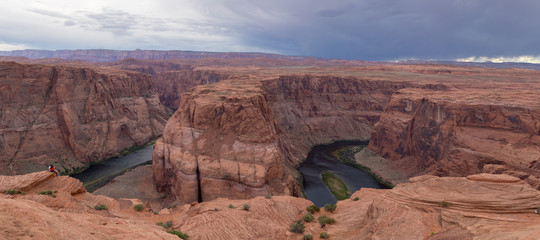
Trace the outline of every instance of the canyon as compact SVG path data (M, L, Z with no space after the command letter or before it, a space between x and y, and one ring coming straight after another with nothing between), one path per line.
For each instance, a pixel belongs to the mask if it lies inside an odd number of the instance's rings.
M83 219L85 224L106 223L79 230L89 239L115 231L111 217L120 218L113 223L127 227L112 238L147 237L142 231L130 230L140 225L161 240L172 236L153 224L174 218L174 228L188 233L195 239L297 239L301 237L286 230L295 219L300 219L311 202L302 198L301 177L296 169L314 146L341 140L369 140L369 146L356 154L356 162L370 168L372 172L397 186L393 189L361 189L346 200L339 201L337 212L323 212L338 222L323 229L316 223L306 223L306 232L315 236L325 230L335 239L398 239L404 236L414 239L490 239L494 237L532 239L539 233L539 218L533 211L540 206L539 115L540 72L523 69L497 69L429 64L399 64L328 60L273 56L228 54L176 59L164 51L137 51L128 54L112 51L97 59L97 53L67 52L74 59L117 62L91 62L56 59L32 59L8 57L0 63L0 84L2 103L1 175L28 174L15 176L0 176L1 190L19 189L28 195L0 195L4 211L25 212L30 207L38 209L35 214L61 224L71 219ZM132 208L138 199L116 199L90 194L77 181L67 177L55 178L42 171L50 162L67 172L114 156L123 149L143 144L159 136L154 147L152 164L133 176L145 176L144 187L152 181L158 193L151 193L144 203L153 208L147 212L137 213ZM41 236L36 230L5 228L0 231L18 236L28 233ZM36 193L47 188L58 188L58 199L49 199ZM115 207L107 214L92 209L100 201ZM18 219L3 217L5 227ZM240 209L244 203L252 206L249 211ZM76 234L68 229L62 229L67 234ZM159 197L160 205L151 197ZM75 186L66 191L63 186ZM177 207L164 208L170 203Z
M61 172L69 172L88 165L93 162L115 157L119 152L134 145L142 145L160 135L168 117L158 98L154 81L149 75L117 70L55 65L33 64L9 62L0 62L1 115L0 164L0 174L21 174L46 169L48 164L54 164Z

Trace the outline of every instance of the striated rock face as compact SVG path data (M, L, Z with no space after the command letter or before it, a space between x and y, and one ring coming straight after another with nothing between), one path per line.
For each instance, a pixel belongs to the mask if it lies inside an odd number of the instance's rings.
M167 115L157 96L154 83L149 75L122 71L53 65L23 64L8 62L0 62L0 166L0 174L11 174L31 172L46 169L46 165L53 163L60 170L68 171L74 168L81 167L91 162L110 158L123 149L135 145L141 145L161 134Z
M133 209L133 205L142 203L136 199L115 199L87 193L79 180L65 176L55 177L53 173L41 171L25 175L9 176L0 176L0 238L5 239L73 239L75 235L77 239L178 239L178 237L167 233L162 228L147 220ZM97 204L104 204L109 210L101 211L93 209ZM18 190L23 192L13 195L7 195L3 192L7 190ZM52 195L46 195L38 194L43 191L51 191Z
M291 76L260 81L228 80L208 86L200 86L184 95L179 109L169 121L164 131L164 136L156 143L153 156L154 178L160 192L170 192L182 202L205 201L219 197L246 198L269 193L276 195L298 195L298 188L292 168L300 163L307 155L311 146L343 139L369 139L371 130L389 99L393 91L412 84L400 82L368 81L351 78L303 76Z
M392 98L380 120L374 128L369 148L380 155L390 160L389 164L410 176L426 173L436 174L442 176L463 176L483 172L510 174L526 180L536 187L539 182L536 176L540 176L540 139L539 134L540 126L536 120L540 118L540 108L523 100L534 99L533 94L524 92L514 95L495 94L476 90L460 90L438 91L415 89L403 89L392 96Z
M260 88L254 85L219 82L208 86L200 86L187 92L182 98L180 108L170 119L165 128L163 137L158 140L154 146L153 159L154 178L158 191L169 192L181 202L208 201L219 197L238 198L250 198L256 196L269 194L280 195L298 195L295 178L289 173L279 148L275 119L269 104Z
M292 165L297 166L307 155L312 146L327 143L338 140L369 140L373 126L378 121L379 117L394 91L414 84L403 82L379 81L362 80L350 77L346 78L327 76L283 76L278 79L263 81L262 87L267 95L277 123L280 148Z
M334 216L336 223L327 229L331 236L339 236L338 239L536 239L540 231L538 227L540 219L534 212L536 207L540 205L540 192L534 189L517 178L506 175L479 174L466 177L448 177L422 176L411 179L410 183L397 185L393 190L384 190L362 189L352 195L351 199L358 197L358 201L346 200L339 202Z
M142 202L136 199L114 199L85 192L80 181L66 176L55 177L53 173L43 171L25 175L11 176L0 176L0 237L8 239L28 238L51 239L68 239L76 236L81 239L179 239L155 223L172 221L171 228L188 234L190 239L299 239L303 235L290 232L289 225L306 214L306 207L312 204L309 200L288 196L256 197L251 199L235 200L220 198L202 203L187 204L168 209L146 209L141 212L134 211L133 206ZM536 239L540 233L540 216L534 212L540 204L540 191L533 189L526 183L515 177L503 174L492 175L483 173L466 177L440 177L425 175L410 179L410 183L400 184L392 189L372 189L364 188L354 193L350 199L339 201L334 212L321 211L313 214L315 219L323 215L336 219L335 223L322 228L317 221L305 223L305 233L317 237L322 232L327 232L331 239L529 239ZM9 196L4 191L14 189L25 192ZM93 209L98 204L103 204L109 209L100 211ZM48 190L53 191L55 197L38 194Z
M196 67L186 64L164 61L156 61L129 59L124 59L113 64L123 69L141 72L151 74L156 82L157 89L161 103L173 111L179 108L180 98L184 92L196 86L211 84L225 79L229 76L226 74L208 70L195 70Z

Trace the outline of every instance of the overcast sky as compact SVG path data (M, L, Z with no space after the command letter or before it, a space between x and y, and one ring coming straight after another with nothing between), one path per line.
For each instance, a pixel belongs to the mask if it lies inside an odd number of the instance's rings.
M64 0L0 0L0 50L29 49L118 49L127 50L140 49L218 51L250 51L346 59L382 60L422 59L476 61L480 60L540 62L540 1L534 0L314 0L90 0L83 1Z

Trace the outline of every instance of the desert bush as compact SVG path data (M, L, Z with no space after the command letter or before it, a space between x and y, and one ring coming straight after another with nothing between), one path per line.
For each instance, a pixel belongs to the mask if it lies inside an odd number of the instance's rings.
M56 197L51 190L47 190L49 191L42 191L38 193L41 195L48 195L55 198ZM56 190L55 193L57 192Z
M19 190L11 189L9 190L5 190L4 193L10 195L15 195L21 193Z
M324 207L325 211L330 212L336 211L335 210L337 206L334 204L325 204Z
M171 221L167 221L166 223L160 222L158 222L157 225L162 227L166 229L171 228L173 225L173 221L169 220Z
M266 200L267 199L271 199L272 197L273 196L269 193L265 195Z
M315 205L311 205L307 207L306 210L312 214L316 213L314 212L319 212L320 210L321 209L317 206Z
M449 203L443 200L444 201L441 201L440 205L445 208L449 207Z
M537 207L535 211L535 213L540 214L540 207Z
M166 231L171 234L176 235L180 238L184 240L190 239L189 238L188 234L184 233L180 231L174 230L168 230L170 231Z
M334 219L330 217L325 216L327 215L323 215L319 217L318 216L318 220L322 227L323 227L327 224L333 224L335 223L335 219Z
M303 240L313 240L313 236L310 234L306 234L303 236Z
M99 204L94 207L96 211L97 210L108 210L107 206L103 204Z
M289 229L290 232L297 233L303 233L305 229L304 223L300 220L296 220L294 223L290 224Z
M248 211L249 211L250 207L250 205L248 204L244 204L243 206L243 210Z
M354 201L358 201L359 199L359 197L356 197L352 200Z
M142 204L136 204L135 206L134 204L134 208L136 211L140 211L139 212L144 210L145 208L146 207Z
M237 208L231 204L229 204L228 207L232 209Z
M328 239L330 237L328 233L326 232L321 232L319 237L322 239Z
M309 212L307 213L303 216L303 220L306 222L312 222L314 220L314 216L310 213Z

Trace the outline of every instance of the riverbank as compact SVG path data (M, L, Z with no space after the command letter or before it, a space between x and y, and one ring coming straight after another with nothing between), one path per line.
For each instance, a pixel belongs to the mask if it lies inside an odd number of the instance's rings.
M73 176L79 174L80 174L89 168L95 165L103 164L105 162L115 159L123 157L127 155L135 152L151 145L155 144L158 138L152 138L151 140L142 145L135 145L125 148L111 157L110 158L93 161L80 167L70 169L66 171L60 171L60 175L66 175Z
M404 183L408 182L408 178L396 171L389 165L387 160L368 149L366 144L362 146L347 146L333 152L334 156L349 165L363 170L377 180L381 184L388 188L392 188L399 183Z
M306 198L313 202L316 206L323 206L329 203L335 204L338 198L331 192L331 188L323 180L323 174L327 173L331 173L342 181L344 185L349 192L353 192L363 188L372 188L379 189L385 187L380 184L371 176L363 170L347 164L339 159L332 153L347 146L361 144L366 142L354 141L342 141L330 144L315 146L309 154L306 159L298 168L303 176L303 185ZM348 195L346 193L345 199Z

